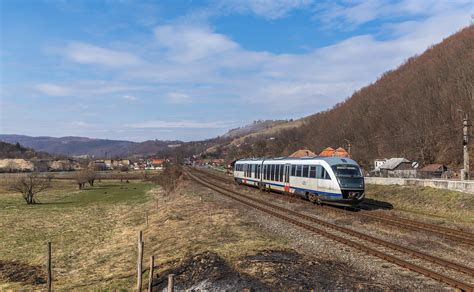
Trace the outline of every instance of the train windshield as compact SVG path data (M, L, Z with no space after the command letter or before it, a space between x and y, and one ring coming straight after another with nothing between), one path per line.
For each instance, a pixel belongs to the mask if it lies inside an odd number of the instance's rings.
M362 177L362 175L359 167L355 165L333 165L332 168L337 177L349 177L353 178L358 177Z

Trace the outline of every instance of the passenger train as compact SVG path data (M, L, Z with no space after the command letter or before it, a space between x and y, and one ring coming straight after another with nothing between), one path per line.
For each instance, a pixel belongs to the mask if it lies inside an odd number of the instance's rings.
M356 205L362 201L364 197L364 180L362 172L359 166L354 160L348 158L315 156L313 157L294 158L290 157L274 158L243 159L235 161L233 172L234 180L238 183L258 187L262 190L283 192L295 194L307 199L314 203L326 203L340 205Z

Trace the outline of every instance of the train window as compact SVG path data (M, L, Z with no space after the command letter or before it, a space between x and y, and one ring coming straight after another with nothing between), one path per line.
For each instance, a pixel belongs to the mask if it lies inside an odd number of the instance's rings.
M296 175L297 177L301 177L302 171L302 166L300 165L298 165L296 171Z
M269 180L270 178L270 165L266 165L266 179Z
M328 171L326 170L325 169L325 174L324 179L326 179L330 180L331 179Z
M308 177L309 171L309 166L307 165L305 165L303 166L302 177L306 177L304 178Z
M316 165L316 178L320 179L323 178L322 173L322 166L320 165Z
M296 165L292 165L291 168L291 176L296 176Z
M270 170L270 180L274 180L275 172L275 165L271 165Z
M329 174L325 168L321 166L321 176L318 178L325 179L330 179L330 178Z
M312 178L316 178L316 166L310 166L309 173L309 177Z
M276 165L275 176L275 181L279 181L280 179L280 165Z
M284 165L280 165L280 182L283 182L284 174L283 176L284 170L285 165L284 167Z

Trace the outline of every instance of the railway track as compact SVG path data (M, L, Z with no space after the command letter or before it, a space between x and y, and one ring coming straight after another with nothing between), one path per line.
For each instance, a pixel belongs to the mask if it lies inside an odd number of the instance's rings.
M376 213L368 211L358 210L361 212L351 212L350 215L358 217L364 217L394 226L416 231L428 232L436 235L442 237L458 242L470 245L474 245L474 234L465 231L452 229L440 226L422 222L386 214ZM195 169L197 171L215 179L228 183L231 182L215 174L206 171ZM331 212L347 215L349 213L345 210L334 208L324 208Z
M190 173L189 171L184 171L188 176L199 183L211 189L246 205L259 210L317 234L352 247L390 262L419 273L459 289L466 291L474 291L474 287L467 283L462 281L429 269L418 264L415 264L389 253L368 246L360 241L367 241L395 251L409 257L415 257L419 260L423 260L444 268L449 268L474 277L474 269L411 249L364 234L348 228L339 226L283 207L249 196L234 191ZM352 240L345 237L353 236L358 240ZM335 231L344 234L343 236L332 233ZM314 224L324 227L318 229Z

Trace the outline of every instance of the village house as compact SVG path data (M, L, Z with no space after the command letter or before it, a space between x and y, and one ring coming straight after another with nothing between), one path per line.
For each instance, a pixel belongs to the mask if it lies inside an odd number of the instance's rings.
M448 167L442 164L429 164L420 169L419 172L419 177L422 178L447 178L450 176L449 172Z
M152 159L151 164L153 168L153 169L157 169L159 170L163 168L164 164L166 161L163 159Z
M416 164L405 158L390 158L382 164L379 168L378 174L385 177L392 177L411 178L415 178L417 175L417 170L414 166Z

